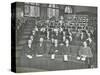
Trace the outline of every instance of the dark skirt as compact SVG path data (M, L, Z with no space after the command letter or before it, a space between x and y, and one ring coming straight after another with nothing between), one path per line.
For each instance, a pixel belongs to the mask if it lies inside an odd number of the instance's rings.
M58 50L58 47L56 47L52 45L50 48L49 54L56 54L56 52L54 51Z
M39 42L37 45L36 52L38 54L45 54L46 52L46 47L45 42L44 44L43 42L41 47Z
M87 57L93 57L93 55L91 51L90 47L84 48L85 47L81 47L79 53L80 56L85 55Z

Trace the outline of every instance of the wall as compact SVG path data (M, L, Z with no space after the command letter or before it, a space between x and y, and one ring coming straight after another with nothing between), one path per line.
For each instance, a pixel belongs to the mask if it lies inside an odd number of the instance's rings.
M86 12L95 13L93 14L97 13L97 8L93 7L81 6L77 6L73 7L74 9L74 13L82 12Z
M22 1L21 3L17 3L16 8L16 17L23 17L24 13L24 3Z

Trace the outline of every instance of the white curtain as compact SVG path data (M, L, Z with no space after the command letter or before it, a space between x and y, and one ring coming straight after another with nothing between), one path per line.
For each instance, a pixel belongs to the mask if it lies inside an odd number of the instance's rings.
M72 13L72 7L70 6L66 6L65 9L65 13Z
M56 9L56 5L54 4L50 4L48 8L48 12L47 13L49 18L52 18L50 17L54 16L58 17L59 15L59 9Z
M33 3L32 4L26 5L25 6L25 16L35 17L39 17L40 15L40 9L39 4Z

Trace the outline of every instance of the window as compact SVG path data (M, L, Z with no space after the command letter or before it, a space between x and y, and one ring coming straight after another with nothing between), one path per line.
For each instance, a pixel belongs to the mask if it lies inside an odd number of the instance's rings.
M72 7L70 6L66 6L65 9L65 13L72 13Z
M24 13L25 11L25 16L35 17L39 17L40 15L40 10L39 3L27 3L29 4L25 4L25 9Z
M48 7L48 13L47 11L48 15L49 19L50 18L54 16L58 17L59 15L59 10L58 6L54 4L50 4Z

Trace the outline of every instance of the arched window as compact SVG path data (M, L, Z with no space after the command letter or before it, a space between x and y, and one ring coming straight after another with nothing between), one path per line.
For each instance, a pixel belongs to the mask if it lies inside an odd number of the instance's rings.
M48 13L48 17L51 18L53 16L58 17L59 15L59 10L57 5L53 4L49 4L48 8L48 12L46 13Z
M39 3L29 3L25 4L25 16L35 17L39 17L40 15L40 10Z
M28 3L25 3L24 10L24 16L29 16L30 14L30 7Z
M70 6L66 6L65 9L65 13L72 13L72 7Z
M36 2L35 13L36 17L39 17L40 15L40 9L39 5L41 4L37 3Z

